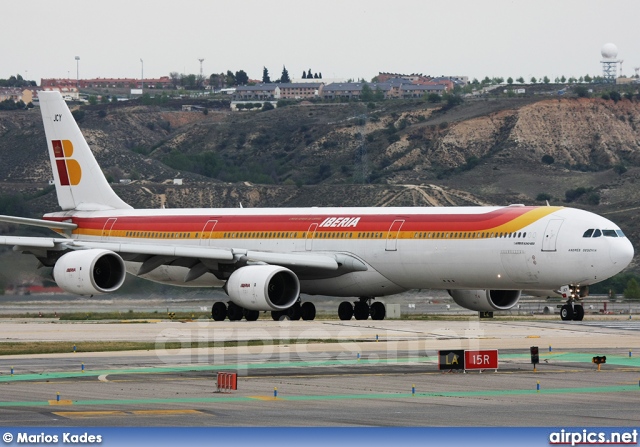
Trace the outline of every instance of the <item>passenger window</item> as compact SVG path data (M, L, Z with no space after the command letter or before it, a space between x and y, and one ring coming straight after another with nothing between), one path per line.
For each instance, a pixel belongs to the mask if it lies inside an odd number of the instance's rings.
M616 230L602 230L603 236L608 237L618 237L615 231Z
M597 228L594 232L592 237L594 238L599 237L602 235L601 231L598 229Z
M594 231L593 229L588 229L583 235L584 238L588 238L591 237Z

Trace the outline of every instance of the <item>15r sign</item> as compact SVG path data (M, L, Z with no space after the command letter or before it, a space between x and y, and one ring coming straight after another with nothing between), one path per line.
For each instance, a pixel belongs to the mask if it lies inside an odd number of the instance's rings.
M493 369L498 369L498 350L465 350L464 355L465 355L464 370Z

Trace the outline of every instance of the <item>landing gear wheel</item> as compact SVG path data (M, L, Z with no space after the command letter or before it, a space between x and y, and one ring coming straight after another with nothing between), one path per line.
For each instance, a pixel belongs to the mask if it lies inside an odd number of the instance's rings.
M357 321L358 320L364 320L368 319L370 311L369 306L366 302L360 301L354 303L354 315Z
M250 310L246 309L244 313L245 315L245 319L248 321L256 321L259 317L259 311L257 310Z
M372 320L384 320L384 319L386 315L386 310L384 304L380 302L375 302L371 304L370 309L371 316Z
M280 311L271 311L271 315L273 320L275 321L279 321L284 317L285 313L286 312Z
M572 320L574 314L572 306L570 304L566 304L561 307L561 318L563 321Z
M226 318L227 314L227 308L224 302L215 302L212 307L212 319L215 321L222 321Z
M300 320L302 311L301 312L301 307L300 303L296 303L287 309L286 313L289 319L293 321L295 321Z
M584 307L581 305L575 305L573 309L574 310L573 319L575 321L582 321L584 317Z
M239 321L242 319L244 312L243 313L243 308L239 306L232 302L231 301L228 305L228 316L230 321Z
M301 315L303 320L307 321L311 321L315 319L316 314L316 310L315 305L311 302L306 302L301 305Z
M354 308L350 302L344 301L345 302L341 302L338 309L338 313L339 319L344 321L349 320L353 317L354 312Z

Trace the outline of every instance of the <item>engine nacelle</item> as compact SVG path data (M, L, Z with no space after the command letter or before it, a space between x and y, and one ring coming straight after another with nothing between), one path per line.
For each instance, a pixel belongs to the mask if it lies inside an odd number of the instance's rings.
M234 303L246 309L262 311L285 310L295 303L299 296L300 286L297 276L290 270L281 266L265 265L256 265L243 267L233 272L225 286L225 291Z
M71 251L61 257L56 263L53 270L54 278L59 287L70 293L81 295L90 295L107 293L115 291L121 287L126 275L124 260L117 254L109 250L95 249Z
M448 290L449 294L458 305L471 310L483 312L488 312L508 310L515 306L520 298L521 290Z

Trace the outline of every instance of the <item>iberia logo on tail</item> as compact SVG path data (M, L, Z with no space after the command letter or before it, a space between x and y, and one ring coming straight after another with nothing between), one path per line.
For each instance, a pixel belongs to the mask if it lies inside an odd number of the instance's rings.
M81 168L77 160L70 158L73 154L73 143L69 140L52 140L53 149L56 161L56 165L61 185L64 186L74 186L79 184L82 174Z

